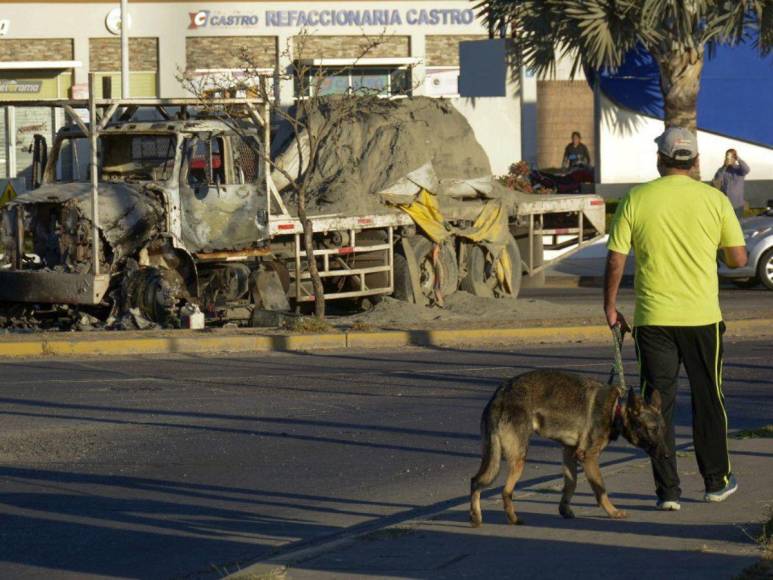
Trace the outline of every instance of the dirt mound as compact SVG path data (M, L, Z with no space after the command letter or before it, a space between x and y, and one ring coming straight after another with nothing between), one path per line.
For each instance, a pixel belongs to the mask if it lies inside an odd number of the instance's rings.
M329 212L360 212L372 210L380 205L377 193L396 183L412 172L430 163L438 180L443 181L475 179L492 175L487 155L476 139L468 121L448 101L420 97L392 100L373 98L338 97L324 100L309 118L312 133L320 137L316 171L309 175L312 205ZM305 167L299 170L297 147L291 138L286 143L276 161L286 169L303 173ZM275 180L280 190L288 183L275 172ZM299 139L308 148L303 135Z

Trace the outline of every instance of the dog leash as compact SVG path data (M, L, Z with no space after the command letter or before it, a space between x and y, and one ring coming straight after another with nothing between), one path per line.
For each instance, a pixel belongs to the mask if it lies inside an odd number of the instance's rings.
M612 385L616 374L619 376L620 383L618 387L622 394L626 392L625 375L622 357L622 347L625 333L622 330L621 326L619 323L611 328L612 332L615 352L615 358L608 382L608 384Z

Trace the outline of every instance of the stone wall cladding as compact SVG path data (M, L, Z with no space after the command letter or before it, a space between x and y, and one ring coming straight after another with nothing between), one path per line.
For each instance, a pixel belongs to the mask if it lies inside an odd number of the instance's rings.
M580 131L583 143L588 147L592 161L595 154L593 92L586 81L538 81L537 97L538 167L544 168L561 166L565 146L571 141L571 132Z
M234 37L186 37L186 70L191 71L199 69L244 69L248 64L244 59L244 50L249 54L249 65L261 68L275 68L277 59L277 38L273 36L238 36Z
M121 59L120 38L113 37L109 38L93 38L89 39L90 70L96 72L113 72L120 71L121 65ZM129 38L129 69L135 71L158 71L158 38Z
M425 37L425 64L428 66L459 66L459 43L463 41L474 41L487 39L488 37L484 35L429 35Z
M377 58L410 57L410 36L385 36L381 38L375 37L353 36L309 36L302 39L296 36L293 40L295 58ZM370 43L375 43L372 49L365 51ZM299 45L303 39L303 46Z
M72 39L64 38L51 38L49 39L0 39L0 62L27 61L44 61L73 60L74 49Z

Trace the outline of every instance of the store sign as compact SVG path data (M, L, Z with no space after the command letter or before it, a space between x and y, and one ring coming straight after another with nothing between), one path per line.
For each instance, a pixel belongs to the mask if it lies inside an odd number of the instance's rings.
M473 9L366 9L362 10L344 9L302 10L265 10L262 21L266 27L322 27L339 26L343 27L384 26L438 26L469 25L475 22L475 15ZM206 10L189 13L189 29L197 29L209 27L253 27L258 25L261 20L258 14L230 13Z
M259 18L257 14L230 13L224 13L216 11L204 10L189 13L190 22L188 28L191 29L196 29L208 27L247 27L256 26L259 22Z
M0 93L11 94L35 94L40 93L42 86L42 81L38 80L31 80L19 81L2 79L4 80L0 80Z
M405 24L410 25L432 26L445 25L467 25L473 23L475 17L472 9L412 9L404 10L392 9L340 10L289 10L275 11L267 10L265 16L265 22L267 26L288 27L366 26L396 26Z

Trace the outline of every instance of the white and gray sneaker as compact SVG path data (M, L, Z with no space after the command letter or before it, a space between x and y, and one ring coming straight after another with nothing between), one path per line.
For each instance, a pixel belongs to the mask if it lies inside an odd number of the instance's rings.
M725 487L717 491L711 492L706 492L703 499L707 502L721 502L727 499L731 495L735 493L738 489L738 485L735 476L731 474L728 479L728 482Z
M656 509L663 511L678 511L682 508L679 502L675 500L658 500L656 504Z

